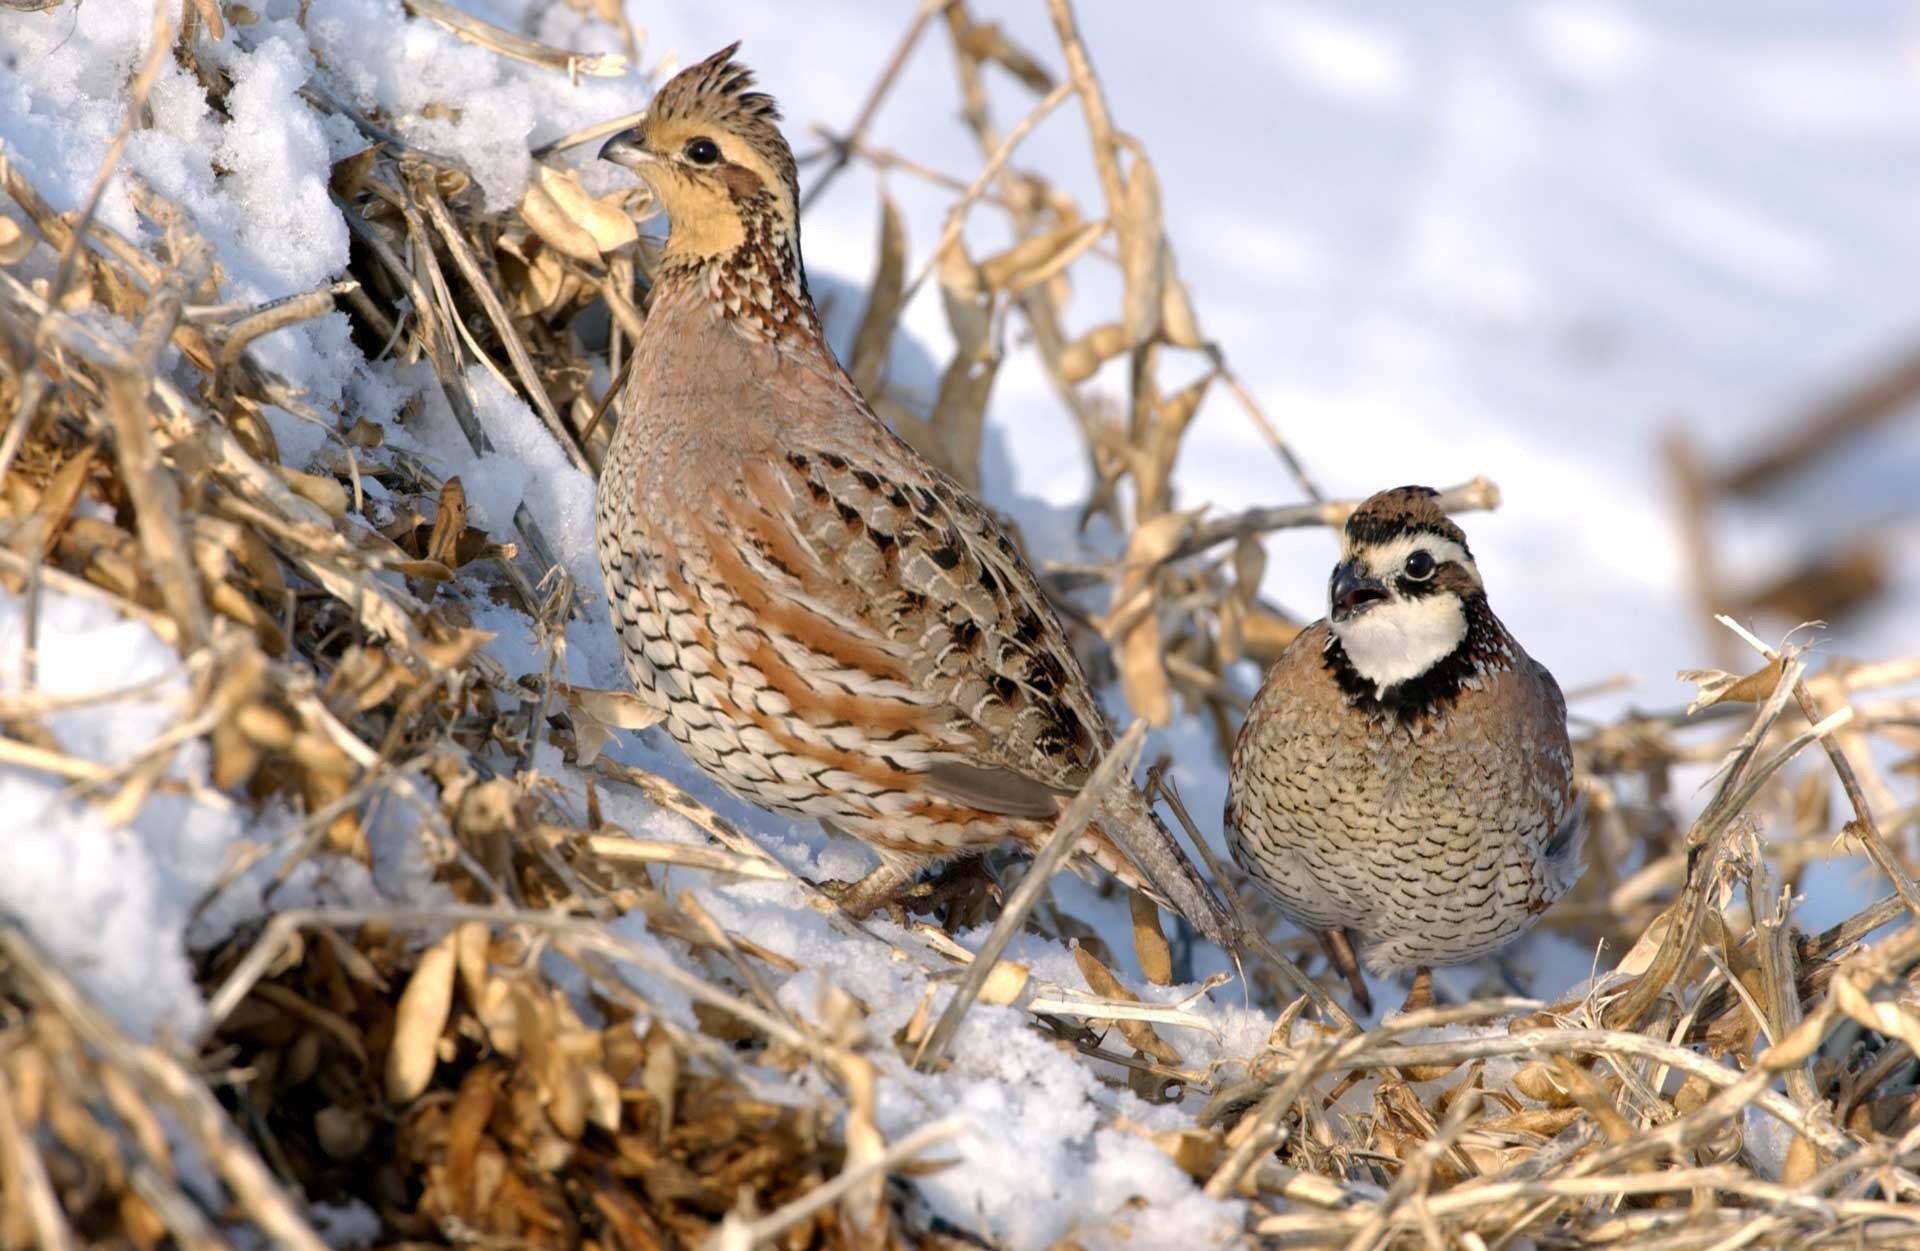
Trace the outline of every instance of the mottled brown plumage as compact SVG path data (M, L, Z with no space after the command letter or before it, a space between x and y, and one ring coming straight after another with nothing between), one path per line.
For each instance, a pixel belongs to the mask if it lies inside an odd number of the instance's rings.
M1113 737L1036 579L986 510L879 422L821 336L801 261L792 158L774 123L778 113L727 49L667 83L640 128L612 140L602 154L640 172L668 211L669 236L598 493L598 542L610 606L635 684L691 759L724 786L765 809L817 819L878 849L884 868L849 898L856 911L881 901L924 863L1013 841L1030 844L1044 836ZM1111 795L1080 850L1131 884L1149 886L1217 940L1228 936L1223 913L1131 783Z
M1350 933L1368 967L1381 972L1469 961L1507 944L1572 886L1580 871L1580 830L1562 696L1552 676L1526 654L1491 611L1464 536L1424 488L1402 488L1373 497L1349 518L1330 591L1330 614L1295 638L1269 672L1239 736L1232 762L1226 820L1232 854L1289 918L1312 930Z

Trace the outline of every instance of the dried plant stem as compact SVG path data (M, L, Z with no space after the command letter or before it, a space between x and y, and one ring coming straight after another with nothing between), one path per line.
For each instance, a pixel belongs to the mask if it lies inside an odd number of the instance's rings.
M1607 1199L1615 1196L1668 1194L1680 1191L1728 1191L1761 1203L1783 1204L1800 1210L1801 1216L1782 1216L1779 1223L1836 1216L1895 1218L1920 1225L1920 1214L1900 1204L1810 1201L1792 1187L1766 1183L1731 1165L1713 1165L1658 1172L1630 1172L1548 1179L1474 1182L1424 1199L1426 1210L1434 1218L1475 1217L1513 1200L1556 1199ZM1255 1233L1269 1237L1341 1232L1366 1226L1369 1210L1358 1208L1337 1213L1298 1213L1266 1218L1255 1224ZM1739 1230L1762 1236L1775 1223L1757 1220L1751 1208L1739 1208L1723 1213ZM1666 1216L1697 1224L1702 1213L1680 1211L1671 1213L1645 1212L1635 1215L1656 1218ZM1742 1245L1775 1246L1779 1243L1744 1240L1720 1244L1730 1248ZM1400 1216L1392 1227L1405 1228L1414 1224L1414 1217ZM1681 1245L1705 1247L1714 1245L1703 1239ZM1710 1238L1719 1235L1718 1227L1705 1231ZM1476 1221L1472 1224L1488 1230L1489 1222Z
M492 452L492 444L480 422L470 385L459 365L451 301L424 227L410 201L395 191L388 191L403 212L420 246L414 250L426 279L400 259L382 230L366 220L350 205L336 198L351 233L366 246L369 253L407 289L419 329L419 338L431 362L442 393L474 454ZM514 525L542 573L558 563L540 525L523 501L514 513ZM503 565L528 611L537 612L540 601L529 579L510 561ZM559 440L571 459L580 453L571 439Z
M1104 483L1100 423L1092 407L1066 373L1063 356L1067 341L1060 322L1060 311L1049 286L1035 286L1014 298L1026 319L1055 397L1073 418L1081 434L1092 482ZM991 121L979 54L971 47L972 20L964 0L955 0L945 11L963 105L963 114L982 156L988 158L1002 148L1002 138ZM1030 209L1026 190L1003 165L998 175L1001 197L1013 216L1015 227L1022 236L1032 236L1043 220L1036 206ZM1106 491L1098 486L1088 511L1098 511L1105 506Z
M1847 796L1855 817L1851 829L1860 840L1876 866L1890 881L1898 898L1916 919L1920 919L1920 890L1892 852L1881 834L1853 768L1840 746L1830 738L1822 737L1822 745ZM1793 696L1810 723L1820 723L1825 715L1804 682L1794 682Z
M1357 1033L1338 1040L1323 1039L1296 1056L1286 1077L1270 1088L1242 1126L1250 1126L1232 1152L1223 1160L1204 1184L1205 1193L1217 1200L1235 1196L1256 1162L1278 1149L1287 1134L1280 1120L1316 1078L1338 1067L1359 1067L1347 1063L1361 1053L1412 1030L1461 1021L1485 1019L1490 1013L1508 1009L1508 1004L1473 1003L1454 1008L1436 1008L1410 1013L1365 1033Z
M1223 352L1217 345L1209 344L1206 350L1222 382L1226 384L1258 431L1286 467L1309 500L1318 501L1324 499L1322 491L1251 392L1228 363ZM1492 503L1485 507L1497 507L1497 492Z
M628 61L624 55L605 53L579 53L552 47L480 19L439 0L403 0L409 13L434 21L462 39L507 57L546 68L561 70L572 76L618 77L626 73Z
M323 316L333 310L335 298L357 290L357 283L347 281L250 309L227 326L216 364L217 369L224 369L236 363L249 345L258 338L295 324ZM203 320L206 315L219 310L188 310L187 320Z
M472 171L463 160L414 145L392 131L379 125L352 106L331 93L320 76L310 78L298 91L302 98L325 112L340 116L350 121L372 142L381 145L385 153L395 158L421 161L440 168L456 172L471 180Z
M607 862L680 866L758 880L775 881L794 880L789 872L763 858L743 856L718 849L619 836L604 835L591 837L586 844L593 855Z
M1192 556L1219 544L1283 529L1320 526L1338 528L1362 501L1351 499L1295 505L1250 509L1237 514L1202 522L1163 559L1169 562ZM1437 504L1449 513L1498 509L1502 498L1498 487L1483 475L1441 491Z
M585 145L632 128L643 122L646 116L645 109L580 128L558 138L535 146L529 154L536 160L544 160L554 153Z
M925 1070L939 1065L965 1017L1012 938L1078 844L1080 836L1110 787L1130 774L1145 739L1147 722L1138 719L1103 757L1033 859L1027 873L1004 906L1000 916L933 1030L922 1041L914 1057L915 1066Z
M1728 826L1767 779L1785 765L1803 746L1837 727L1838 723L1815 727L1749 773L1748 766L1762 741L1782 712L1789 691L1805 670L1798 660L1789 661L1774 692L1763 704L1724 767L1720 785L1687 836L1688 861L1686 885L1671 914L1673 918L1651 965L1622 997L1607 1008L1607 1023L1629 1028L1639 1023L1697 948L1709 905L1710 890L1717 877Z
M184 643L195 646L207 636L208 622L181 522L178 497L173 479L162 472L148 419L144 380L121 374L110 381L108 413L115 433L115 447L124 481L132 499L139 534L169 612L180 627Z
M1362 1044L1328 1061L1325 1068L1361 1068L1378 1069L1454 1065L1500 1056L1615 1055L1664 1065L1707 1081L1723 1090L1732 1089L1751 1077L1699 1055L1692 1050L1643 1034L1611 1029L1532 1029L1504 1036L1483 1036L1432 1043L1368 1046L1365 1041L1381 1033L1378 1029L1356 1041ZM1816 1123L1789 1099L1768 1090L1763 1080L1749 1102L1826 1149L1844 1155L1856 1149L1853 1140L1830 1125Z
M952 4L955 0L921 0L906 29L869 92L844 140L835 143L833 155L829 164L814 181L802 198L800 207L802 214L822 195L847 165L856 146L863 141L881 105L892 88L923 33L930 19Z
M1765 1037L1775 1043L1798 1027L1802 1019L1796 962L1781 889L1762 856L1757 840L1750 829L1742 831L1741 857L1747 865L1747 885L1762 978ZM1800 1107L1810 1112L1821 1103L1807 1062L1788 1067L1785 1077L1788 1093ZM1729 985L1738 986L1737 979L1729 977Z
M986 187L1005 165L1019 145L1040 123L1072 93L1071 84L1063 83L1041 100L1005 137L963 195L950 209L941 234L927 260L903 291L900 302L904 308L960 236L968 211L984 192Z
M850 154L861 158L877 168L885 171L898 170L949 191L964 194L969 184L967 180L934 168L895 150L878 146L863 138L842 137L822 127L816 127L816 132L832 146L844 145ZM1010 210L1014 207L1003 194L989 190L979 194L978 202Z
M211 249L202 244L166 273L150 297L136 337L131 368L116 372L108 381L108 411L122 478L133 504L138 533L168 611L181 628L183 644L195 648L206 639L209 623L182 523L177 487L171 475L163 472L148 413L149 380L157 370L160 353L171 338L189 290L197 285L212 261Z
M1920 344L1914 344L1902 354L1866 374L1863 378L1782 427L1790 433L1771 446L1765 447L1744 462L1717 475L1717 486L1735 495L1755 495L1871 427L1902 414L1920 390Z
M1117 220L1124 215L1125 190L1120 173L1116 139L1105 99L1080 36L1070 0L1048 0L1048 12L1067 63L1069 78L1067 84L1079 97L1092 140L1092 154L1110 218Z
M15 1109L15 1100L4 1070L0 1068L0 1161L9 1190L26 1213L38 1251L74 1251L76 1244L50 1180L43 1159L21 1124Z
M744 1251L770 1242L842 1198L861 1183L880 1176L913 1159L931 1145L960 1135L972 1127L960 1117L948 1117L920 1127L891 1145L880 1154L838 1174L833 1179L762 1218L748 1222L730 1213L714 1236L713 1251Z
M416 173L409 181L413 193L447 247L468 286L482 306L506 350L526 396L575 469L591 474L592 470L577 436L567 427L556 410L516 328L472 248L451 215L430 174ZM448 309L447 317L451 320L458 315Z

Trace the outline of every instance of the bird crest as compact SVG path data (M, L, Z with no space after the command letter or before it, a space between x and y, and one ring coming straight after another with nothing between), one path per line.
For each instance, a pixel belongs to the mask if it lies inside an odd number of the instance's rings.
M1439 492L1430 487L1410 485L1379 492L1369 498L1348 517L1344 530L1345 544L1348 550L1379 545L1404 536L1421 533L1430 534L1455 543L1470 556L1464 533L1439 506Z

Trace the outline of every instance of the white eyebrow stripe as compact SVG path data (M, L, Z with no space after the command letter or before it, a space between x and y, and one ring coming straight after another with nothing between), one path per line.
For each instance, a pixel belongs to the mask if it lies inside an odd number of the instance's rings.
M1415 550L1426 550L1438 564L1457 563L1478 580L1477 570L1465 548L1453 540L1427 532L1416 532L1395 537L1383 543L1362 546L1349 554L1362 557L1371 572L1380 577L1401 568Z

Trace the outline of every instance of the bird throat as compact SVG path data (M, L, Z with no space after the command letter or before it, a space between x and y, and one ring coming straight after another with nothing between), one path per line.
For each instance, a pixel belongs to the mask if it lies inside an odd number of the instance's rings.
M1410 675L1401 677L1398 670L1368 666L1377 676L1370 676L1357 665L1338 635L1329 627L1323 660L1350 702L1372 713L1411 719L1449 707L1469 681L1484 669L1498 664L1509 652L1502 627L1492 613L1483 594L1475 592L1460 600L1465 628L1456 645ZM1395 679L1382 683L1379 675Z
M742 241L729 252L707 256L683 256L672 259L661 271L662 281L693 282L700 286L712 312L751 339L775 343L795 334L817 336L820 326L807 286L796 227L771 197L762 191L736 202L742 225Z

